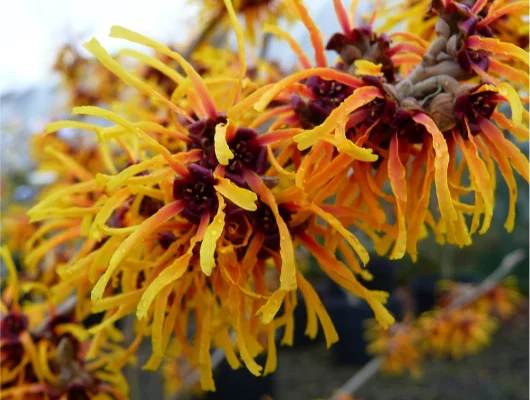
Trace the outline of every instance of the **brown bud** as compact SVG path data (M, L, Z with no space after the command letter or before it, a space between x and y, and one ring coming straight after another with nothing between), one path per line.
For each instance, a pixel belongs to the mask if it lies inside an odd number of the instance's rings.
M56 356L57 362L61 365L67 365L71 363L76 357L76 351L75 344L67 337L63 337L59 342L57 349Z
M458 34L453 34L449 39L447 42L446 47L446 53L454 57L456 55L458 48Z
M422 108L420 103L415 98L411 97L406 97L408 98L403 99L400 103L401 108L408 109L418 110Z
M453 108L454 104L454 96L448 93L441 93L434 97L430 103L428 110L440 131L446 131L452 128L456 125L456 121L454 118Z
M347 45L340 51L340 56L342 59L346 64L350 64L359 59L363 56L362 55L361 51L355 46L351 45Z

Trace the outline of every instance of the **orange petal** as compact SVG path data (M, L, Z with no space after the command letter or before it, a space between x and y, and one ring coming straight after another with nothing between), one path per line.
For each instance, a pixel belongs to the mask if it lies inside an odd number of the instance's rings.
M280 289L284 291L288 291L296 289L296 267L294 255L294 251L292 239L287 225L280 215L276 201L273 194L256 174L252 172L246 171L245 178L250 187L258 194L263 202L269 206L275 218L279 230L280 238L280 255L282 260L282 264L280 276Z
M333 0L334 7L337 18L345 35L350 35L352 29L351 29L349 20L347 12L341 0Z
M328 80L333 80L352 87L358 87L362 85L362 81L348 74L329 68L310 68L290 75L284 78L266 90L264 92L260 99L254 105L254 109L259 112L264 111L268 104L280 93L287 87L295 83L312 76L318 76L323 79Z
M476 145L469 138L466 144L460 134L455 130L453 130L455 140L463 154L468 166L470 173L470 177L472 184L481 195L484 201L485 213L485 220L491 220L493 213L494 194L493 190L493 186L486 166L480 157ZM469 136L471 138L470 133Z
M306 332L312 338L316 337L317 330L316 321L311 315L316 313L322 325L326 342L327 348L330 348L332 344L336 343L339 339L339 338L333 323L321 301L319 298L317 293L308 281L304 278L302 274L298 272L297 275L297 281L301 291L304 296L308 313L308 320Z
M301 21L306 27L309 32L312 45L314 49L315 55L316 65L320 67L327 67L327 61L325 53L325 47L322 39L322 35L319 29L313 20L310 16L307 9L303 4L302 0L291 0L294 7L298 13Z
M390 259L399 259L403 257L406 251L407 237L407 229L405 219L405 215L407 208L407 194L406 171L399 157L399 146L397 134L395 134L392 138L389 151L388 166L388 175L392 190L396 198L398 230L398 234Z
M529 57L528 52L512 43L506 43L494 38L487 38L474 35L469 37L466 41L466 46L475 50L484 50L496 54L512 57L523 62L527 65L529 65Z
M524 0L523 1L519 1L507 4L501 7L497 8L493 11L488 12L487 16L477 23L477 28L485 27L493 21L505 15L528 7L529 5L528 1ZM482 3L486 3L486 1L482 1Z
M490 150L497 163L499 169L505 180L509 190L509 209L507 218L504 226L508 232L512 232L515 224L516 209L517 193L518 189L510 163L508 159L503 152L499 150L489 138L488 135L484 135L482 138Z
M336 108L331 113L322 124L310 130L308 130L294 137L294 141L298 143L298 147L300 150L304 150L312 146L317 141L335 129L337 123L345 119L352 112L364 105L369 103L377 97L382 98L383 96L378 88L370 86L358 88ZM365 157L377 159L377 156L373 155L371 149L364 149Z
M358 255L361 259L364 264L368 263L370 258L368 253L364 247L355 236L354 234L345 228L342 224L336 217L331 214L326 212L313 203L308 208L330 225L346 239L352 248L356 251Z
M452 203L452 197L448 186L447 173L449 161L449 156L447 144L443 135L439 130L433 120L424 114L416 114L413 118L415 122L422 124L431 135L433 140L433 145L436 155L434 163L435 165L435 176L436 190L441 214L444 219L448 222L456 220L456 212Z
M208 309L201 322L201 328L199 352L199 362L201 386L202 390L209 391L215 391L215 384L213 379L213 375L210 352L211 338L211 330L212 310Z
M499 150L503 152L508 158L512 164L514 169L528 182L529 180L529 165L528 160L518 147L504 137L503 133L491 122L485 118L481 118L478 122L481 129L489 138Z

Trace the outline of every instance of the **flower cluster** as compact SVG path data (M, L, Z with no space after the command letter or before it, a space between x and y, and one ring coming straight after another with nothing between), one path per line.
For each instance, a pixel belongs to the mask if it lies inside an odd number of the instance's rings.
M124 352L114 343L105 341L95 346L87 330L76 319L72 310L59 311L50 300L51 295L43 284L27 280L19 281L23 276L18 275L9 250L5 246L0 249L3 262L8 271L8 278L2 280L2 316L0 320L0 339L1 383L2 397L6 399L93 399L127 399L127 384L117 365L124 357ZM26 300L21 303L22 295ZM42 300L43 294L46 300Z
M84 70L94 66L66 47L57 65L70 88L75 120L51 122L34 143L34 157L40 170L54 172L56 179L28 212L31 225L22 244L23 270L35 277L45 276L54 305L76 296L75 319L82 320L92 313L104 313L101 322L87 330L93 336L89 353L93 355L116 337L116 322L135 315L134 339L122 357L133 356L145 336L151 337L152 355L144 368L157 369L166 356L183 358L199 369L203 390L214 390L211 349L222 348L232 368L245 367L256 376L276 370L276 335L283 330L282 344L292 345L298 289L307 309L307 335L314 339L321 325L328 347L339 339L319 296L300 268L298 253L311 254L325 274L350 293L367 301L383 330L395 321L384 305L389 294L362 285L372 277L366 268L370 248L392 259L417 258L417 242L432 233L440 243L468 246L474 234L487 232L493 215L496 167L511 190L506 230L514 229L517 191L513 170L528 180L528 160L504 132L526 141L528 116L519 93L528 82L528 52L516 45L498 20L522 9L521 1L502 5L479 0L472 6L450 0L436 1L424 13L426 29L423 33L381 31L376 28L378 10L389 27L393 21L377 8L369 20L357 26L355 0L349 16L340 0L333 0L340 30L326 42L302 1L226 1L215 13L229 21L237 40L238 52L203 45L185 57L177 49L120 26L112 27L110 36L153 50L154 56L126 48L113 57L94 38L84 46L98 61L95 74ZM266 34L286 41L298 57L299 68L289 73L249 52L246 39L255 44L257 21L277 7L305 24L314 50L314 63L290 34L274 24L264 27ZM395 348L391 369L398 370L400 364L418 364L422 355L414 349L414 329L395 327L386 340L372 344L375 352ZM500 291L480 308L507 314L512 296ZM448 323L467 325L473 316L465 309ZM57 354L65 346L58 336L43 352ZM476 323L488 332L491 325L484 312ZM74 142L66 137L73 131L92 140ZM80 82L88 83L95 93L85 97ZM329 66L325 50L336 52L337 60ZM83 350L68 359L80 366ZM256 362L257 355L267 352L265 366ZM511 117L500 111L502 102L509 104ZM246 19L246 31L239 22L241 13ZM508 56L518 61L508 66Z
M376 324L372 323L366 333L366 338L371 342L366 349L373 354L384 356L382 370L391 373L400 373L408 371L417 376L421 373L422 362L430 356L459 358L478 352L490 343L492 335L498 327L500 322L515 313L521 302L521 295L514 287L516 278L508 277L500 284L486 291L470 302L461 301L477 291L477 285L446 281L441 281L437 307L433 310L421 314L416 320L397 323L387 330L383 330Z

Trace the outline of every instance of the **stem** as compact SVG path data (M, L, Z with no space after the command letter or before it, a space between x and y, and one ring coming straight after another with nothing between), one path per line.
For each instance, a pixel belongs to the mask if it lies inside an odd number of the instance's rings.
M372 377L380 368L383 362L383 357L379 356L374 358L370 361L360 370L347 381L336 393L336 394L329 398L329 400L338 400L345 394L354 393L358 389Z
M525 257L525 253L523 249L518 249L505 256L496 270L491 273L482 283L473 290L464 294L453 300L449 307L450 310L462 307L472 302L485 293L497 286L499 282L515 268Z

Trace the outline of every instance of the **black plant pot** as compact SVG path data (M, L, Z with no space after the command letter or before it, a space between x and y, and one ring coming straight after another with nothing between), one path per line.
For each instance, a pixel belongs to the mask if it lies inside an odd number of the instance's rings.
M364 300L360 300L355 304L350 304L345 298L337 297L325 299L324 304L334 324L339 336L339 342L332 346L331 352L334 362L338 364L359 365L365 364L371 357L366 351L366 347L367 343L364 338L364 334L366 330L365 320L374 319L374 314L370 307ZM402 305L399 299L395 294L391 294L387 304L387 308L398 321L402 319L403 315Z
M208 392L204 395L195 399L208 400L261 400L265 396L269 396L274 399L275 391L275 374L265 376L257 377L253 375L243 366L237 370L233 370L225 360L214 370L214 377L216 388L216 392ZM265 356L259 356L256 360L259 364L264 365L266 358Z
M363 281L363 285L370 290L382 290L390 293L395 289L397 284L396 273L396 262L383 257L371 256L370 262L367 264L366 269L373 275L373 279L370 281Z
M428 273L411 279L408 284L414 301L416 315L419 315L434 308L436 301L436 287L437 283L440 279L440 274L436 273Z

